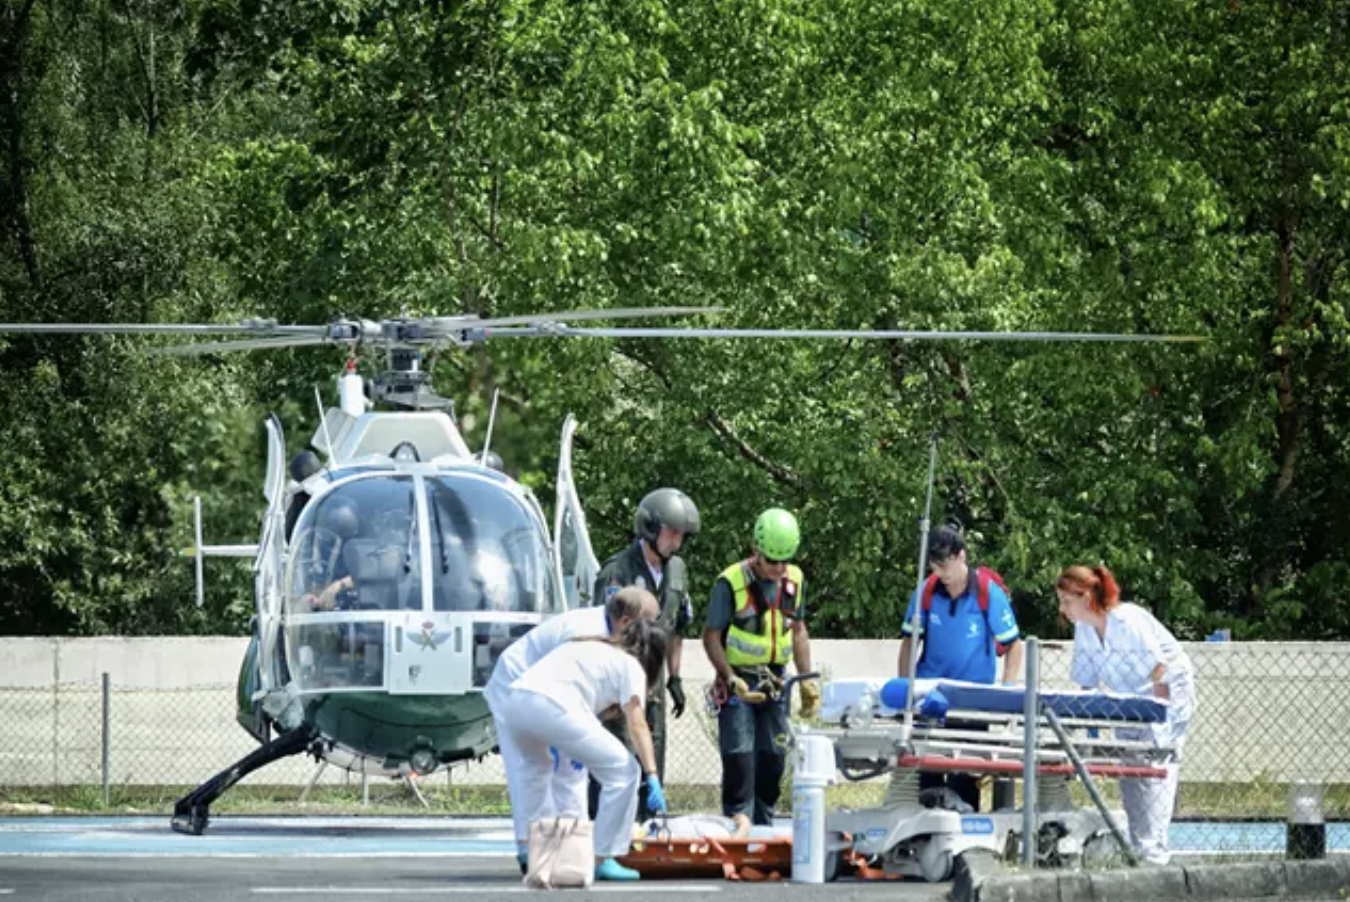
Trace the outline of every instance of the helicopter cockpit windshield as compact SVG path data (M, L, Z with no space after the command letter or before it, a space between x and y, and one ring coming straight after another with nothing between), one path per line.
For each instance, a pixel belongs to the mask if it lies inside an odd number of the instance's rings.
M420 609L421 605L420 547L417 538L413 479L382 477L350 481L322 498L308 519L312 526L296 536L287 597L287 614L303 614L320 611Z
M563 606L541 513L529 495L503 478L477 468L451 469L430 465L409 470L364 472L340 483L308 504L297 525L288 566L285 597L286 658L290 674L301 694L382 689L392 693L420 694L465 692L485 685L497 657L510 642Z
M465 473L444 475L426 480L433 579L433 608L438 611L470 611L552 613L554 608L549 552L539 528L531 519L525 507L488 477Z

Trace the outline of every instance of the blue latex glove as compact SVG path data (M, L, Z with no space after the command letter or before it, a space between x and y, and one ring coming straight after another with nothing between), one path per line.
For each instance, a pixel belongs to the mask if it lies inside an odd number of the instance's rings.
M667 814L667 804L659 777L655 774L647 776L647 784L648 792L647 805L652 812L658 814Z

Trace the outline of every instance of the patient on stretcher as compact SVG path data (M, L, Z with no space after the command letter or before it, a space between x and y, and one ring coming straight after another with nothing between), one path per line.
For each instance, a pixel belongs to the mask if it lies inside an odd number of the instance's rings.
M701 839L726 839L763 840L791 834L791 826L752 826L748 817L741 815L731 818L712 815L691 815L667 818L657 818L635 826L634 841L671 838L678 840Z

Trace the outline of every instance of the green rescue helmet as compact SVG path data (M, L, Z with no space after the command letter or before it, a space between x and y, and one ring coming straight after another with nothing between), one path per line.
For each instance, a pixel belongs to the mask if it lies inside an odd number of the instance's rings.
M651 492L642 499L635 513L634 532L650 545L654 545L663 526L688 536L695 536L700 530L700 516L697 508L689 497L678 489L664 488Z
M800 532L797 520L789 511L779 508L770 508L759 515L754 528L754 545L762 556L775 561L783 561L791 559L797 552L800 542Z

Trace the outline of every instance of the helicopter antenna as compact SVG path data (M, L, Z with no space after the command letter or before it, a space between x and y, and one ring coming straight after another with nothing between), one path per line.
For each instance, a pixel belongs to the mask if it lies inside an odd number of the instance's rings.
M336 463L335 456L335 451L329 430L323 405L322 400L317 384L314 389L321 427L325 438L325 443L330 465Z
M482 450L480 456L480 465L487 466L487 462L491 439L499 400L500 391L499 387L494 390L489 420Z
M195 547L196 595L196 604L199 609L204 607L204 579L202 550L203 546L201 500L199 495L194 497L194 525Z

